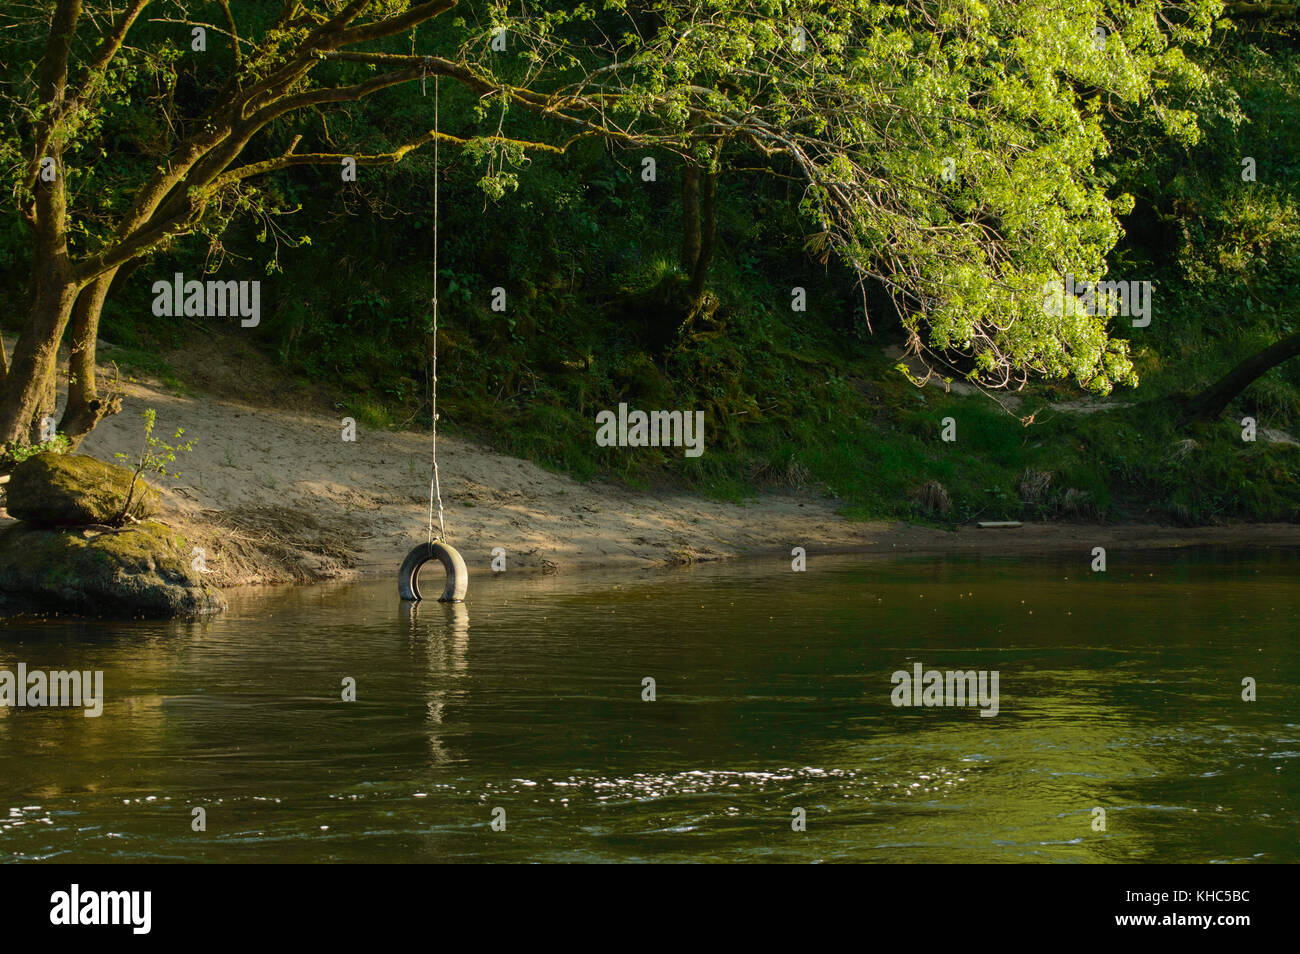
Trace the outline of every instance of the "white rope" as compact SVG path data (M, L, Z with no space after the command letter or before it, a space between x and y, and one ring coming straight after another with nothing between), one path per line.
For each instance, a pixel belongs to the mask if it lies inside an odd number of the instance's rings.
M431 547L434 539L433 513L436 500L440 540L446 540L443 506L441 499L436 451L437 441L437 362L438 266L439 150L439 76L435 74L435 114L434 167L435 175L433 212L434 216L433 293L432 393L432 473L431 477L428 520L428 542Z

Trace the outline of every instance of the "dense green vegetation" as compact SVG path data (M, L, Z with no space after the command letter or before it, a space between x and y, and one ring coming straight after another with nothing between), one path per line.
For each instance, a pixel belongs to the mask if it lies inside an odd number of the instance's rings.
M1294 289L1300 282L1300 48L1293 23L1249 20L1221 24L1207 47L1186 46L1186 55L1209 79L1162 87L1168 112L1195 114L1200 140L1171 136L1167 125L1140 111L1096 114L1111 149L1100 151L1089 187L1112 198L1134 196L1106 277L1151 280L1156 288L1150 327L1112 318L1109 335L1133 373L1113 364L1112 409L1083 415L1089 381L1072 358L1046 360L1058 375L1012 395L915 387L895 366L916 320L897 309L885 283L858 276L799 211L806 186L781 162L764 167L740 155L717 176L717 248L707 279L716 309L665 334L658 324L672 305L661 291L689 278L682 262L682 159L666 144L626 145L590 138L557 155L536 152L516 167L489 156L487 192L482 155L443 146L437 170L427 147L391 167L365 168L356 184L340 184L336 170L301 166L263 180L257 215L236 217L222 233L183 238L119 280L104 306L99 333L131 367L185 387L158 353L177 347L221 348L211 329L151 314L151 282L211 262L218 277L262 277L264 317L255 330L226 327L219 334L249 336L287 372L335 393L338 411L370 427L429 426L429 302L433 292L433 179L439 178L439 409L442 425L582 478L614 478L638 487L681 485L733 499L770 486L825 489L853 515L958 521L1012 517L1144 518L1191 521L1300 518L1300 447L1241 439L1241 417L1254 416L1262 429L1300 431L1300 359L1281 364L1253 384L1219 420L1189 424L1171 398L1206 387L1239 360L1297 329ZM602 449L593 441L595 414L622 401L641 409L705 409L707 453L690 460L678 449ZM382 140L431 121L433 81L391 89L308 125L311 136ZM17 217L0 218L0 326L14 332L33 255ZM445 79L438 85L442 128L464 138L492 133L497 116L477 112L472 94ZM132 164L156 117L144 104L118 104L106 163ZM555 138L549 119L514 116L510 135L523 140ZM946 374L957 379L979 365L958 352ZM925 484L941 483L952 506L943 510ZM791 288L807 291L807 311L791 310ZM939 439L945 417L956 419L956 442ZM642 181L643 158L657 159L656 181ZM1256 182L1242 181L1243 157L1254 158ZM489 307L496 286L506 290L506 310Z

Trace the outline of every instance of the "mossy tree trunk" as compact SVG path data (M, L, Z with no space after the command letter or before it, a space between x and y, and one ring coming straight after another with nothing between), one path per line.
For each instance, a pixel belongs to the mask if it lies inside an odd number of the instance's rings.
M96 342L101 311L117 270L111 270L98 277L80 291L71 317L68 401L59 426L74 450L102 419L121 410L121 399L118 395L101 396L97 389L96 366Z
M81 3L67 0L56 7L50 24L49 45L39 71L38 94L47 108L36 131L36 153L32 156L24 183L32 199L22 215L32 229L34 269L27 317L0 385L0 445L39 441L41 417L50 412L59 344L71 315L79 287L69 255L67 236L67 199L65 194L62 145L57 123L67 100L68 61Z
M683 168L682 179L683 233L682 262L688 276L688 289L691 315L697 312L701 306L707 286L709 271L714 257L716 244L716 169L704 169L689 163Z
M42 418L52 414L59 343L69 320L77 292L76 283L69 282L56 262L39 271L27 316L0 388L0 445L36 443L40 440Z

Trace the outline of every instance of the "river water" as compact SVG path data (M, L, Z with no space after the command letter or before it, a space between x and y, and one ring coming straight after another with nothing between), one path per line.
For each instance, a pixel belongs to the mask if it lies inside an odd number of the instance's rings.
M0 859L74 861L463 861L1292 862L1300 860L1300 656L1294 647L1300 610L1296 552L1111 552L1108 573L1090 573L1089 559L877 559L812 556L804 574L780 558L639 573L474 576L466 605L400 605L394 581L233 591L229 613L207 622L0 621L0 670L102 670L105 700L98 719L71 708L0 708ZM894 706L893 673L935 669L998 673L998 714L984 717L979 706ZM1244 678L1256 680L1257 701L1242 701Z

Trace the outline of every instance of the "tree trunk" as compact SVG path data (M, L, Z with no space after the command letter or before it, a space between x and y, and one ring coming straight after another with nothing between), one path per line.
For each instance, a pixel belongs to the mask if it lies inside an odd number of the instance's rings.
M51 411L49 399L55 380L59 345L69 320L77 294L77 286L66 277L66 268L61 265L43 264L38 261L36 283L27 321L16 344L0 398L0 446L11 443L20 445L28 443L34 434L39 436L40 418Z
M65 105L68 61L73 37L82 7L80 0L61 0L54 8L46 52L40 67L39 96L43 111L37 125L37 149L27 167L27 180L33 191L33 204L22 212L33 229L33 277L27 318L17 342L0 393L0 447L10 444L22 445L41 438L41 417L52 414L58 349L80 287L68 256L67 214L62 147L59 131Z
M1229 403L1254 381L1276 365L1300 353L1300 332L1296 332L1244 360L1208 389L1185 400L1188 416L1206 419L1216 417L1224 411Z
M57 430L55 426L55 415L57 408L57 363L55 371L46 376L42 391L28 428L28 443L34 445L43 443L53 438Z
M700 211L700 170L696 166L688 164L683 167L682 180L683 237L682 250L682 264L688 275L693 275L700 254L702 241Z
M68 400L59 428L71 442L71 449L75 450L87 434L105 417L118 412L121 406L121 398L115 395L102 396L97 392L96 371L96 345L99 320L103 304L113 283L117 269L101 275L83 289L76 300L71 319L71 331Z
M697 311L701 306L706 288L709 269L714 255L716 228L715 206L716 172L707 172L700 175L697 227L699 238L699 248L691 269L690 295L692 310Z

